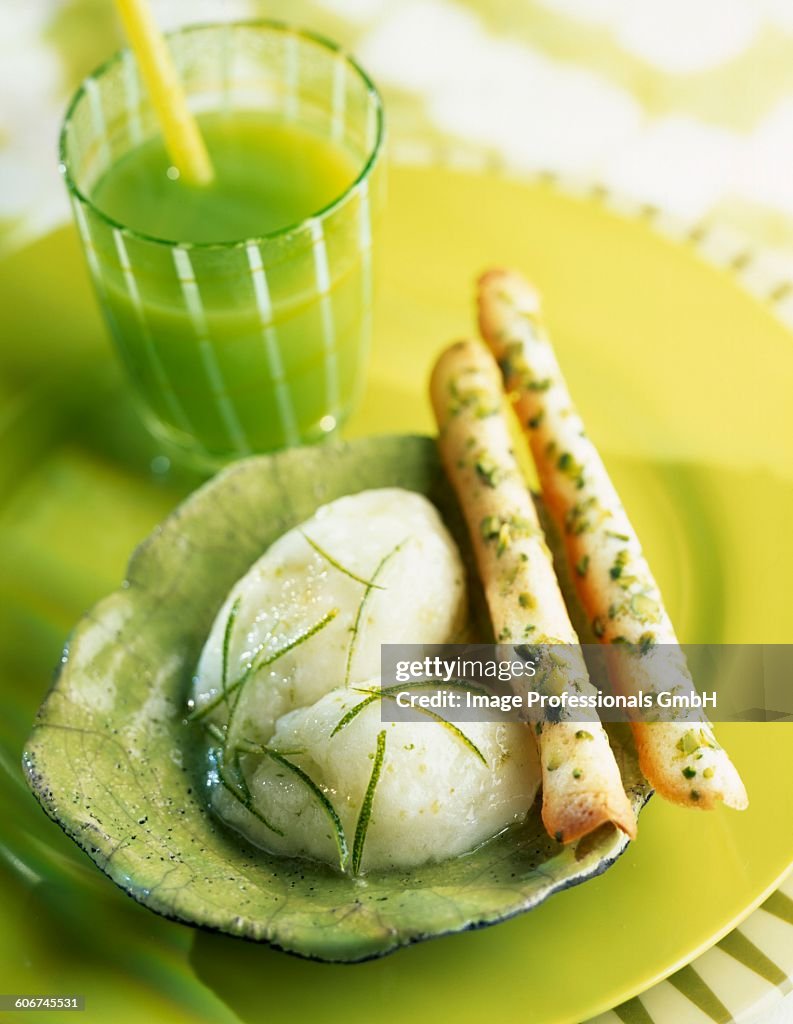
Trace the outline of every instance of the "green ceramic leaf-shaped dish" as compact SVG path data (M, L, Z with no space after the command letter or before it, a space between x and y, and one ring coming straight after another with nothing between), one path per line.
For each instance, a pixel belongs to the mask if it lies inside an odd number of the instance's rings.
M545 836L536 807L525 822L467 856L404 873L372 874L355 880L311 861L278 859L251 847L217 822L207 809L202 788L202 746L196 731L184 725L185 703L193 669L216 612L232 584L275 538L332 499L370 487L400 486L427 494L438 506L465 553L467 546L456 506L443 479L432 439L415 437L388 437L293 451L236 463L190 497L132 556L125 585L96 606L77 626L67 648L57 680L39 714L23 758L28 779L43 807L114 882L142 904L170 918L273 944L295 954L332 961L356 961L387 953L405 944L450 932L491 924L537 905L553 893L597 875L615 861L627 842L611 827L563 848ZM629 743L615 742L626 787L638 811L648 795Z

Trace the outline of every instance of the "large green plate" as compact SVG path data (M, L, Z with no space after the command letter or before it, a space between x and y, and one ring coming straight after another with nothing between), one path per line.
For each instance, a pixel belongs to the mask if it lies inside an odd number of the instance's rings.
M85 609L119 585L130 550L173 508L193 482L149 474L152 451L125 406L72 232L63 230L14 258L0 273L4 334L0 363L0 393L6 398L0 438L1 679L4 709L0 727L6 782L0 794L3 815L0 986L4 991L84 991L94 1021L290 1020L369 1021L375 1004L381 1021L517 1019L553 1024L578 1021L643 989L689 960L736 924L771 890L793 860L792 732L787 724L734 725L720 730L747 782L753 804L745 814L683 812L654 799L642 815L640 837L609 872L495 928L453 936L352 968L307 963L258 946L165 922L125 897L43 815L22 781L19 758L36 709L45 694L65 636ZM595 202L564 197L548 187L418 168L394 171L382 263L377 343L369 393L349 433L431 430L425 375L435 353L448 339L471 331L471 279L490 262L515 263L533 276L545 295L547 311L572 388L644 541L682 638L689 642L784 642L790 639L787 582L793 574L793 550L782 542L793 518L793 408L793 341L767 308L740 291L729 274L704 266L691 248L657 237L646 224L624 220Z

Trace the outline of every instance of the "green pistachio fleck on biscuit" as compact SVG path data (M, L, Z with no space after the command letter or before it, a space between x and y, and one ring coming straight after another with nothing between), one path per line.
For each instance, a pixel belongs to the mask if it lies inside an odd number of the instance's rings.
M494 488L503 477L503 472L493 461L486 457L483 457L476 462L474 467L478 478L490 488Z
M623 570L628 560L629 554L627 549L624 549L618 552L609 571L612 579L618 579L622 576Z

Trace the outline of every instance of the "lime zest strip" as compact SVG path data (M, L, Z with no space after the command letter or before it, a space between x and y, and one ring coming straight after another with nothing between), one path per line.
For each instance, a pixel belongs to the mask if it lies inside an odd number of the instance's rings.
M367 706L377 700L388 700L396 703L396 693L417 684L411 683L381 690L353 687L354 692L365 695L365 699L360 702L348 711L339 721L331 733L331 737L347 725ZM488 761L473 741L454 723L428 708L414 706L413 710L437 722L450 731L487 767ZM438 686L437 682L433 682L432 686Z
M235 786L230 783L221 775L220 782L226 792L227 792L236 800L254 817L270 830L283 838L284 832L275 826L263 815L254 806L252 802L245 799L243 795Z
M241 604L241 595L234 602L228 615L224 632L222 652L222 672L221 677L223 693L228 704L228 698L227 688L228 682L228 662L230 645L233 629Z
M382 769L385 754L386 742L386 730L381 730L377 738L377 745L372 770L357 821L354 839L351 865L352 873L356 876L360 870L365 842L368 829L370 823L373 800Z
M489 691L485 688L465 680L456 679L450 680L422 679L399 683L381 689L382 693L388 695L399 693L405 690L417 688L422 689L459 689L482 695L488 695Z
M221 767L221 780L226 788L252 813L270 829L280 835L284 835L283 831L275 827L260 813L252 806L253 800L243 774L240 762L241 755L246 753L266 756L295 774L314 796L331 821L339 854L340 867L344 872L349 858L348 847L342 824L335 808L327 796L307 773L297 765L287 759L287 755L298 756L305 752L299 749L289 750L277 750L244 738L234 749L232 761L235 769L235 779L242 792L223 776L223 771ZM224 735L223 731L217 727L209 726L214 735ZM221 759L221 765L226 763Z
M348 569L344 566L307 534L301 530L300 534L315 551L333 567L355 581L367 587L372 587L376 589L386 589L376 584L371 580L367 580Z
M261 752L297 776L314 796L329 819L333 828L338 852L340 869L345 872L349 858L349 850L343 827L337 811L327 796L306 772L278 751L267 747L262 747Z
M231 773L227 765L223 747L219 751L218 764L218 771L220 783L226 791L252 815L271 831L280 836L284 837L284 832L269 821L255 806L241 766L241 750L234 750L232 761L233 767ZM210 723L209 730L215 739L223 738L223 731Z
M352 627L350 643L348 648L345 672L344 686L349 685L353 658L364 610L373 589L387 589L382 587L377 587L375 582L391 559L401 550L410 538L406 538L383 556L367 585L358 607L355 620Z
M474 684L459 680L440 683L436 680L419 680L394 685L376 690L353 688L355 692L366 693L368 697L347 711L337 723L330 735L330 739L344 728L351 721L367 706L377 699L388 698L407 689L420 688L451 688L455 687L479 694L488 694L485 689Z
M330 735L331 738L344 728L351 721L367 706L381 697L382 694L369 691L357 691L360 692L367 692L368 695L363 700L347 711L341 719L337 723Z
M240 677L201 707L192 711L188 718L189 722L197 721L202 719L233 693L241 690L253 674L272 664L284 655L312 637L331 622L339 613L339 608L333 608L328 612L316 623L279 649L262 660L253 660ZM238 697L234 707L240 702Z

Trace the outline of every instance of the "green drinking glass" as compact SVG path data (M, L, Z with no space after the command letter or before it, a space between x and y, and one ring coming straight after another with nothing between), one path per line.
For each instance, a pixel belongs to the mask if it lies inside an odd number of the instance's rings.
M364 385L372 325L373 241L384 196L383 107L375 86L355 61L328 40L278 23L261 21L189 27L168 36L171 53L215 164L217 181L207 192L182 184L169 162L131 51L121 51L82 84L68 110L61 135L60 164L100 305L137 397L144 422L170 454L208 471L236 457L317 441L338 429L354 408Z

